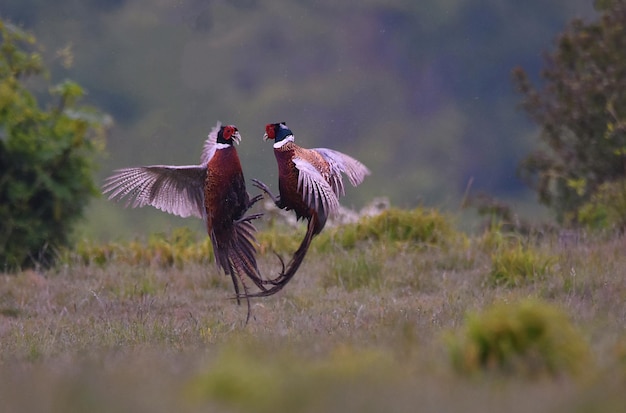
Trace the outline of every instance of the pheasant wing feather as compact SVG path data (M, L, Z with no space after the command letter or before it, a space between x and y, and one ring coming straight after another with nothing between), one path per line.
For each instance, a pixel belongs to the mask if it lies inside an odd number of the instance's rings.
M330 168L330 184L337 196L345 195L345 191L341 174L345 173L353 186L359 185L370 172L366 166L357 160L347 155L337 151L325 148L316 148L312 150L316 150L328 163Z
M304 202L310 207L319 212L322 211L327 215L335 213L339 208L339 201L332 187L319 171L309 162L299 157L296 157L292 160L299 172L298 177L298 189L303 194Z
M217 136L219 131L221 127L221 123L222 122L218 121L215 127L213 127L206 140L204 144L203 149L201 156L201 164L206 166L215 153L217 146Z
M109 199L118 201L127 198L126 206L139 207L149 205L168 213L183 217L194 216L200 218L204 218L204 182L206 178L207 170L203 165L179 166L155 165L120 169L113 175L107 178L103 187L103 193L109 193Z

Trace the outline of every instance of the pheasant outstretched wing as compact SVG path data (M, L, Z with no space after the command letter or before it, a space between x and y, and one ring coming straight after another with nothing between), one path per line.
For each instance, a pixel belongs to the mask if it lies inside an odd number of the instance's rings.
M328 163L330 170L329 182L333 190L337 197L345 195L345 191L341 174L345 173L352 185L355 186L359 185L370 172L366 166L357 160L347 155L340 152L325 148L314 148Z
M298 189L303 194L304 202L310 207L319 212L323 212L327 216L336 212L339 208L339 202L335 193L328 182L319 170L310 163L304 159L299 157L294 157L293 162L298 170Z
M106 179L102 189L105 194L109 193L109 199L118 201L127 197L126 206L139 207L149 205L168 213L183 217L194 216L200 218L204 218L204 184L207 174L207 168L201 165L181 166L155 165L120 169L115 171L116 173Z

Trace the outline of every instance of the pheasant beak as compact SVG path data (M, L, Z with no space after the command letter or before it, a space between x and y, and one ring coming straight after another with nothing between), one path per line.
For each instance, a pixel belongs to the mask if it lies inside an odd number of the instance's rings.
M240 144L241 140L242 139L240 134L239 131L235 131L231 137L231 138L235 143Z
M270 139L267 133L265 133L263 137L263 140L266 141Z

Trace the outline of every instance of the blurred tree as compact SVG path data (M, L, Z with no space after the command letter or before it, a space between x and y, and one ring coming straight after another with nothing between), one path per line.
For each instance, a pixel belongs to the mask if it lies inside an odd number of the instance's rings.
M10 270L41 264L51 263L56 247L68 244L71 227L81 216L90 197L97 193L92 177L94 166L94 154L103 147L106 117L97 111L77 104L84 92L79 85L67 80L57 85L49 85L45 66L39 53L32 51L37 45L35 37L0 19L0 251L0 270ZM35 95L26 86L43 84L44 89ZM44 101L46 108L41 107L39 101Z
M626 0L603 1L596 2L596 8L603 13L598 21L587 24L580 20L573 20L558 40L556 50L547 56L542 76L545 85L539 90L532 86L525 71L518 67L513 73L515 85L524 96L522 106L541 127L541 140L544 145L520 164L521 175L538 194L541 202L553 209L560 223L572 224L578 221L580 208L593 196L604 183L620 181L626 174L626 96L623 92L626 88Z

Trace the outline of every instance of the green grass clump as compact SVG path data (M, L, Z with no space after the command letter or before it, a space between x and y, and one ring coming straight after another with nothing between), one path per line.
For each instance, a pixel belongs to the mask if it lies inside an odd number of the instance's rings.
M341 345L333 349L327 354L311 358L288 351L281 353L262 354L254 348L237 346L221 351L208 368L189 381L186 389L187 397L193 402L212 401L242 411L268 412L285 411L293 412L304 411L311 411L311 406L328 404L328 400L337 397L345 398L348 394L340 395L336 389L340 388L351 393L349 383L359 380L360 384L350 396L356 397L364 389L358 387L369 387L374 383L390 378L394 360L386 354L377 350L355 349L350 346Z
M322 275L322 285L326 288L335 286L344 288L349 291L367 287L375 290L379 290L383 282L383 268L384 258L370 251L360 251L351 253L336 254L331 261L331 267L329 271Z
M517 286L530 282L544 278L549 272L554 262L554 258L534 248L517 243L517 246L501 248L492 253L491 258L492 262L489 277L490 282L494 285L502 285L510 287Z
M500 303L494 305L481 314L469 315L461 338L451 341L450 348L453 365L458 371L466 373L489 372L522 375L530 377L545 376L556 376L564 374L573 374L582 372L589 362L589 350L586 342L578 331L573 326L564 313L554 306L534 300L526 300L516 303Z
M198 240L195 234L189 228L177 228L169 234L161 233L152 234L145 242L138 240L98 244L86 241L80 243L71 251L65 251L61 253L61 261L68 263L78 261L84 264L94 264L102 266L112 263L123 263L131 265L152 265L160 267L172 267L183 268L186 263L202 263L211 262L214 258L212 246L208 237Z
M279 253L286 252L290 253L298 249L304 235L306 228L305 226L296 229L280 225L273 225L270 227L257 233L256 237L258 244L258 252L261 254L265 254L275 252Z
M449 240L454 232L447 218L438 211L433 209L416 208L412 210L390 209L376 216L364 218L357 223L357 234L359 239L370 239L380 241L406 241L431 244L440 244Z
M321 250L326 251L325 244L337 245L343 248L353 248L360 242L369 240L378 242L397 243L411 243L437 245L446 244L453 240L456 234L448 218L437 210L420 208L409 210L391 208L375 216L367 216L360 219L357 223L344 225L322 234L318 243Z

